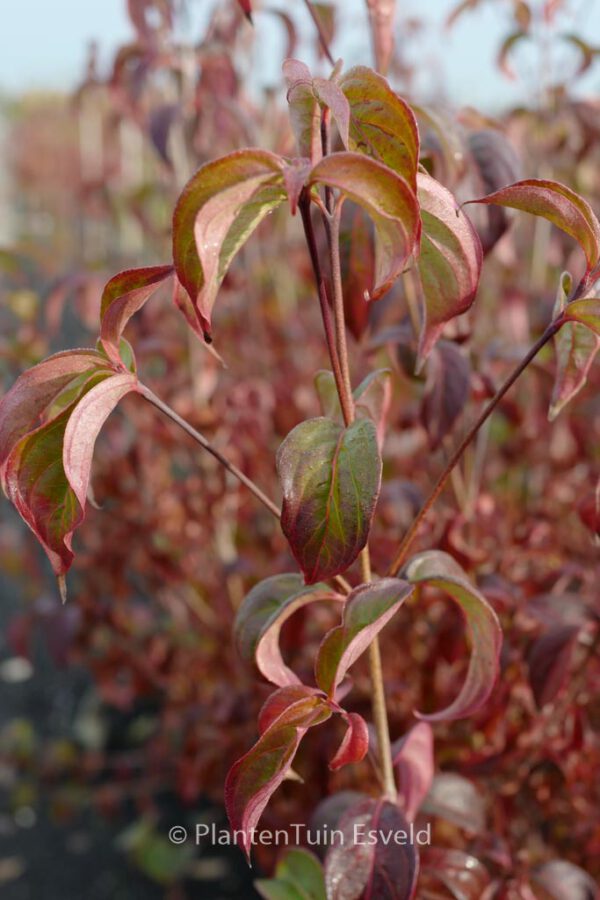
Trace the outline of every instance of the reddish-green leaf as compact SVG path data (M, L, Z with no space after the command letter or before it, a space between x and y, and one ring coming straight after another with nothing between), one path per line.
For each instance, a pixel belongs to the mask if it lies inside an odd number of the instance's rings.
M211 312L220 286L232 259L242 245L267 214L286 198L283 183L283 161L277 155L258 149L247 149L238 151L202 166L190 180L179 197L173 217L173 253L175 267L179 280L189 294L198 322L197 330L209 341L211 336Z
M385 434L387 415L391 399L391 369L381 369L369 374L353 392L355 404L355 413L356 419L369 419L376 424L378 445L381 451ZM334 377L332 372L328 370L319 370L315 376L315 384L323 415L341 423L343 418Z
M318 858L311 852L303 848L295 847L286 850L278 861L273 879L260 879L254 882L254 886L264 900L326 900L324 874L322 866Z
M331 630L325 637L320 647L315 666L316 681L318 686L331 697L348 670L362 654L377 635L411 594L413 589L407 582L396 578L385 578L376 582L359 586L349 596L344 607L342 624Z
M335 755L329 764L329 768L334 771L348 764L360 762L365 756L369 747L369 736L368 727L364 719L356 713L349 713L345 715L347 725L347 729L343 739Z
M340 190L342 194L365 209L374 223L376 238L375 271L375 283L369 293L372 300L380 298L401 274L408 259L418 242L420 234L420 217L416 196L406 180L383 164L361 154L341 152L333 154L321 160L312 170L311 183L325 185Z
M310 159L313 164L319 161L322 157L321 120L321 110L313 89L313 81L311 72L305 64L295 59L286 59L283 64L283 73L288 87L287 98L290 120L297 143L300 156Z
M560 183L546 180L531 179L518 182L470 203L496 204L528 212L547 219L577 241L583 249L587 262L587 271L596 266L600 258L600 223L588 203L574 191Z
M306 696L294 700L271 723L251 749L235 763L228 773L225 784L225 804L231 827L249 859L253 832L264 809L273 793L286 777L303 736L309 728L326 720L331 715L331 711L320 696L316 695L313 689L306 688Z
M416 119L410 106L391 89L386 79L368 67L358 66L351 69L341 77L339 85L348 100L350 109L349 150L366 154L383 163L404 178L414 191L416 187L416 178L419 155L419 135Z
M146 302L150 297L173 272L173 266L157 266L123 271L109 280L104 289L101 301L101 330L100 337L103 346L110 360L119 366L123 365L119 349L122 335L129 320Z
M585 298L568 303L564 311L564 318L568 321L572 321L584 325L597 336L600 336L600 298Z
M319 600L342 601L343 597L333 591L325 584L317 584L306 588L301 575L294 573L272 576L262 581L253 588L245 598L237 613L234 626L234 635L240 655L247 660L254 660L258 668L266 679L279 686L299 683L298 676L284 664L279 645L279 635L284 622L303 606Z
M286 437L277 454L277 467L283 491L281 526L308 584L339 574L350 566L366 543L381 482L381 459L377 445L376 427L370 420L357 420L346 429L326 418L321 417L302 422Z
M554 338L557 360L557 369L549 413L549 419L553 421L572 398L576 396L586 383L588 374L600 347L600 334L595 333L585 325L575 322L567 322L561 328Z
M446 322L466 311L474 301L479 281L482 262L482 250L479 238L469 219L459 208L454 196L436 180L424 173L418 173L418 195L421 208L422 232L418 266L424 300L423 323L419 347L419 367L423 364L440 335Z
M464 614L471 645L471 657L465 681L459 695L450 706L439 712L427 715L416 712L419 718L430 721L447 721L470 715L483 705L493 689L498 672L502 633L496 614L483 596L471 583L462 569L450 555L439 551L427 551L413 558L406 568L405 574L410 584L427 584L442 590L456 601Z
M429 791L432 783L434 774L433 733L430 725L425 722L421 722L416 725L404 736L395 742L392 746L392 758L393 764L398 774L399 788L398 801L408 821L414 821L422 802Z
M415 895L419 864L417 848L409 839L409 824L396 804L387 801L369 798L351 807L340 820L338 826L343 836L329 848L325 863L325 877L328 900L411 900Z
M104 364L79 372L80 365L98 358L93 351L83 351L70 357L55 357L39 365L35 374L25 373L5 398L0 409L0 422L4 423L17 397L21 397L30 417L37 410L36 419L53 404L56 412L34 428L27 428L23 416L8 436L10 441L2 446L3 470L3 485L7 495L43 546L57 575L63 576L70 567L73 557L71 545L73 532L83 519L94 443L104 421L121 398L138 386L136 376L130 373L114 374ZM54 388L54 397L43 396L42 373L47 375ZM73 364L70 380L65 377L64 366ZM57 374L57 369L63 369L63 378Z

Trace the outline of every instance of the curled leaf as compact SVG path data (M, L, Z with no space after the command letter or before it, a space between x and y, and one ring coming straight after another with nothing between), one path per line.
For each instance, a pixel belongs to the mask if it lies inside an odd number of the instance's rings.
M418 242L420 234L420 217L416 197L407 181L384 165L366 156L356 153L341 152L324 158L312 169L311 184L322 184L340 190L345 197L363 207L374 223L376 240L375 265L375 283L369 292L371 300L379 299L392 285L399 276Z
M331 712L322 699L308 692L306 697L295 700L274 719L253 747L233 765L228 774L225 783L225 804L231 827L249 860L252 843L252 834L271 796L287 775L301 741L307 730L329 718Z
M547 219L579 243L586 257L588 273L600 260L600 223L588 203L574 191L559 182L546 180L528 179L513 184L477 200L468 201L468 203L496 204L524 211Z
M280 447L277 456L277 468L283 491L281 526L308 584L339 574L350 566L366 543L380 486L381 474L381 458L378 450L375 425L369 420L357 420L346 429L326 418L320 417L305 421L292 430Z
M177 276L189 295L197 321L196 330L211 341L211 312L220 286L233 257L264 217L286 198L283 183L283 161L277 155L258 149L246 149L235 152L202 166L189 181L179 197L173 216L173 256Z
M437 888L439 883L443 884L456 900L481 900L491 882L490 874L483 864L475 857L461 850L435 847L425 847L421 856L421 883L425 889L431 880L433 891Z
M360 762L366 755L369 745L369 734L367 725L364 719L356 713L347 713L345 716L347 724L347 729L343 739L335 755L329 764L329 768L334 771L348 764Z
M520 29L508 35L502 43L498 56L497 62L498 66L505 76L512 80L516 80L516 75L509 62L509 57L514 47L524 38L528 37L527 32Z
M392 756L393 764L398 774L399 788L398 801L408 821L413 822L424 799L430 790L434 774L433 733L430 725L425 722L421 722L416 725L404 736L392 744Z
M458 696L452 704L444 710L431 714L415 713L420 718L427 721L448 721L469 716L483 705L488 698L494 686L498 672L502 633L496 614L480 592L472 585L462 569L451 556L440 551L427 551L413 558L406 567L405 575L410 584L429 584L445 592L457 602L464 614L471 645L471 657L465 681Z
M315 665L316 682L318 686L331 697L349 669L368 647L375 637L385 626L405 601L412 593L413 589L407 582L397 578L385 578L375 582L359 586L349 595L344 607L342 624L331 630L325 637L319 649Z
M600 336L600 298L586 298L574 301L566 305L564 312L564 317L566 320L582 324L597 336Z
M301 575L295 573L272 576L260 582L248 593L238 611L234 626L234 634L237 646L242 658L255 661L258 668L266 679L279 686L301 683L294 672L284 664L279 645L279 635L284 622L303 606L321 600L343 601L343 597L333 591L325 584L316 584L306 588Z
M169 265L143 268L124 271L111 278L104 288L101 301L101 329L100 338L105 351L112 362L119 366L123 365L120 352L120 343L123 332L129 320L146 302L150 297L173 272L173 267Z
M483 256L480 240L470 220L459 208L454 196L436 180L424 173L418 173L418 195L421 208L422 230L418 267L422 287L424 307L423 324L419 345L419 367L421 367L442 332L444 324L469 309L475 298L480 276Z
M355 152L366 154L383 163L405 179L412 189L416 191L416 178L419 156L419 134L415 116L410 106L392 90L386 79L368 67L358 66L351 69L341 77L339 85L348 100L350 110L349 149Z

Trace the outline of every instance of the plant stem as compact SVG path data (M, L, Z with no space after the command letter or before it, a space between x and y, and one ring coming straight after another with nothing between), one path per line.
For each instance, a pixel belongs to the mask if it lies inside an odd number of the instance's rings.
M339 233L341 203L339 199L332 216L326 221L328 232L328 239L333 287L333 304L336 338L336 349L338 354L342 376L341 384L337 385L341 405L344 411L344 417L347 427L354 419L354 402L350 376L346 336L340 254ZM394 777L381 656L378 638L376 636L369 646L369 668L372 687L372 710L377 739L384 794L388 799L395 801L397 795ZM368 544L362 551L360 557L363 583L367 584L372 581L372 574Z
M280 510L272 500L249 478L214 447L206 438L170 407L152 392L147 386L139 384L139 393L149 402L178 425L204 449L220 462L223 466L251 491L254 495L275 517L280 518Z
M563 323L562 319L556 319L548 327L519 364L508 377L478 417L452 455L424 504L406 533L388 570L388 576L395 576L403 564L422 523L444 488L447 480L468 446L477 434L480 428L496 408L503 397L539 352L560 328Z
M315 25L322 48L328 60L332 66L335 66L335 61L331 53L328 43L327 37L322 23L318 14L310 0L305 0L305 5Z
M337 349L333 323L323 275L321 269L312 220L310 206L310 198L306 193L299 200L299 205L319 298L320 305L326 340L334 376L345 422L352 421L353 415L352 405L348 403L340 361Z
M252 492L269 511L279 520L281 516L279 508L257 485L215 448L211 444L206 438L170 407L159 398L146 386L140 383L139 392L147 401L178 425L204 449L220 462L224 467ZM351 591L351 586L340 574L332 579L348 595Z

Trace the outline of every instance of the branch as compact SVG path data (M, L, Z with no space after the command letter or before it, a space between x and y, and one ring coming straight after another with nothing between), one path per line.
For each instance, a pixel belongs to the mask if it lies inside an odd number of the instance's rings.
M471 427L453 454L424 504L405 535L388 570L388 576L395 576L403 564L410 548L417 535L420 526L441 493L449 476L461 458L466 449L477 434L480 428L496 408L503 397L539 352L561 327L563 323L562 318L558 318L551 323L538 340L531 348L524 358L508 377Z

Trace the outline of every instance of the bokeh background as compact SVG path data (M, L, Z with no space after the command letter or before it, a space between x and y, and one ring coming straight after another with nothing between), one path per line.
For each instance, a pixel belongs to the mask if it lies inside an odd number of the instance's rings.
M290 567L289 553L266 513L139 400L129 398L109 421L98 445L93 475L94 505L76 539L77 561L69 580L69 603L61 607L47 561L5 500L0 505L0 893L7 900L115 900L253 897L252 878L237 850L172 846L166 837L170 824L223 823L222 784L227 767L253 742L255 714L267 693L230 646L231 620L246 590L261 577ZM5 388L27 367L57 349L94 343L102 284L120 268L169 260L170 214L181 187L200 163L241 146L257 144L291 154L280 63L289 52L327 73L309 18L300 2L257 2L254 31L230 0L178 0L151 8L146 21L127 0L25 0L2 9L0 43L0 370ZM520 897L519 874L550 859L565 859L597 877L600 856L597 633L598 563L590 504L600 465L599 376L593 370L585 393L548 429L552 360L544 356L532 376L535 389L513 395L467 461L459 515L443 504L428 537L480 571L508 634L502 683L484 714L436 731L439 768L464 780L452 815L437 824L449 846L479 848L510 897ZM409 99L430 109L440 125L429 135L437 174L463 198L486 192L465 174L470 136L483 131L507 135L526 175L559 178L579 190L600 210L600 2L399 0L391 80ZM224 285L215 343L228 368L196 341L166 295L155 299L129 330L146 381L274 495L273 452L289 428L318 411L309 373L326 364L304 248L293 222L277 213L243 252ZM549 313L560 268L580 265L572 248L543 224L525 221L496 245L476 311L453 331L479 362L465 404L469 415ZM462 422L433 437L424 407L425 382L412 376L410 344L397 336L408 298L400 291L355 325L353 351L363 368L379 353L399 373L386 461L388 480L373 557L383 565ZM462 678L464 654L461 621L441 602L428 607L429 626L411 607L387 641L392 723L396 736L409 726L411 709ZM346 772L333 776L321 765L328 748L311 737L303 764L308 786L301 795L285 785L265 820L273 826L305 816L325 791L354 786ZM373 62L363 0L318 7L331 30L332 51L348 64ZM289 655L307 672L327 611L284 634ZM550 632L563 662L548 706L530 656ZM358 674L356 701L368 710L369 682ZM257 860L259 872L273 864L268 852ZM503 54L507 37L528 32Z

